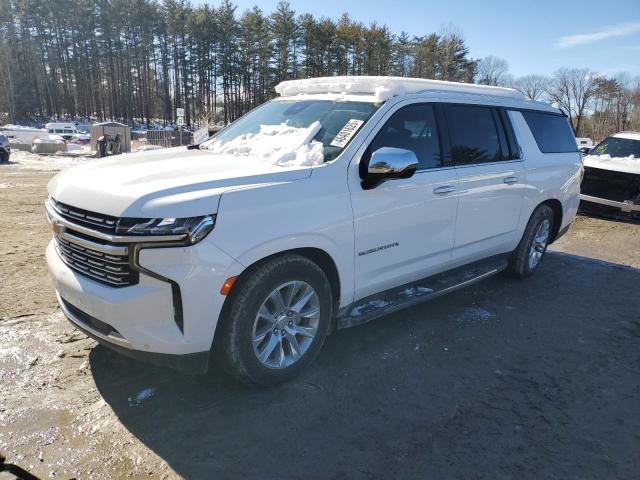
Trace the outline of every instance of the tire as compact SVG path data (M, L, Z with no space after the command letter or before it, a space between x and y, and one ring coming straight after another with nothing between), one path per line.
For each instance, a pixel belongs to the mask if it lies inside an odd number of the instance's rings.
M552 209L547 205L544 204L537 207L532 214L526 227L522 238L516 250L512 253L507 271L512 276L518 278L525 278L530 276L535 272L542 261L548 245L550 241L554 225L554 214Z
M9 161L9 154L5 152L6 153L0 153L0 163L4 163Z
M330 327L333 303L330 285L322 269L309 259L295 254L288 254L250 268L235 283L222 313L220 325L212 348L214 357L223 370L241 382L249 385L270 386L289 380L299 374L318 354ZM300 305L308 297L307 303Z

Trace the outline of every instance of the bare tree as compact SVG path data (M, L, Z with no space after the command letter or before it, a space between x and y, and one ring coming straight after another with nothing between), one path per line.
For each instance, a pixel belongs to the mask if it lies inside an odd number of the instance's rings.
M597 86L597 75L587 69L569 69L563 68L556 71L553 76L549 96L552 101L556 103L567 113L575 131L576 136L580 136L582 132L583 123L587 106L589 102L595 94Z
M545 76L534 74L519 77L514 83L514 88L515 88L522 93L529 99L533 101L542 100L548 91L550 80Z
M506 60L493 56L488 56L478 61L475 80L480 84L498 86L508 86L511 82L511 78L509 71L508 63Z

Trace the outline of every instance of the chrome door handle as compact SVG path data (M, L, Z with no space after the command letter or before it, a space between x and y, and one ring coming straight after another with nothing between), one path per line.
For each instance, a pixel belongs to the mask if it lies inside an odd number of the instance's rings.
M513 184L518 182L518 180L519 180L517 176L508 176L503 179L503 182L506 184Z
M455 187L451 185L447 185L445 186L441 186L434 189L433 192L435 194L442 195L453 192L455 189Z

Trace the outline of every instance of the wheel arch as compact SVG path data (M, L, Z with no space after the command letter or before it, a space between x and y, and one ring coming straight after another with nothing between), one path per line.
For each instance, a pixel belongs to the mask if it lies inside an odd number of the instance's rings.
M333 314L332 325L335 320L335 315L339 308L341 291L341 280L337 266L331 255L323 249L315 247L300 247L281 251L271 254L256 260L245 268L238 276L234 283L251 274L255 269L268 262L285 255L296 254L306 258L315 263L324 273L328 279L331 290L332 298ZM220 315L222 317L229 307L234 295L234 288L232 287L223 304ZM216 326L216 335L218 330Z
M557 237L561 227L563 218L563 210L562 203L558 199L552 198L542 202L537 206L543 205L547 205L552 209L554 216L554 223L553 221L551 240L549 243L552 243Z

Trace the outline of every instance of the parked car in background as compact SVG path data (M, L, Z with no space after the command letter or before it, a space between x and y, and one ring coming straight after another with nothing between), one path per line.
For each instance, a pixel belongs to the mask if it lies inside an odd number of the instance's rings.
M581 198L584 210L605 212L610 211L632 213L637 216L640 211L640 132L621 132L608 137L591 150L589 154L583 158L584 164L584 175L581 187Z
M11 152L11 148L9 140L5 135L0 135L0 162L8 162L10 157Z
M46 123L45 128L49 134L53 134L61 136L64 140L68 141L72 139L74 135L81 133L76 129L75 123L65 122L62 123L58 122Z
M62 310L76 327L113 349L130 356L192 372L206 372L211 353L230 374L247 383L271 385L291 378L315 358L330 330L353 326L457 289L506 270L516 277L528 277L536 271L548 245L567 231L577 211L582 164L571 127L562 112L546 104L527 100L522 94L512 89L426 80L382 77L336 77L282 82L275 90L282 96L255 109L200 145L132 154L123 159L97 161L62 172L51 181L45 207L54 235L45 255Z
M582 154L587 154L593 147L593 142L591 138L581 137L576 137L576 143L579 150Z

